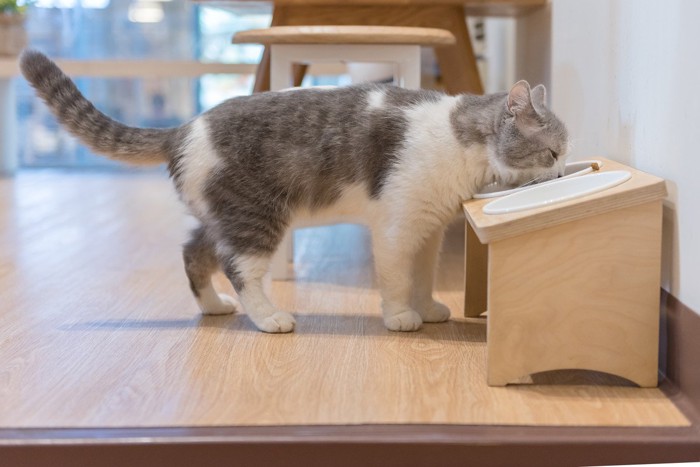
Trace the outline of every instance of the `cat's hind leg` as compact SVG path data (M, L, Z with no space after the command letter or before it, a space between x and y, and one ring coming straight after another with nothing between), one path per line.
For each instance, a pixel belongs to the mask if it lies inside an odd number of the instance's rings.
M243 309L259 330L270 333L282 333L291 332L295 325L294 317L289 313L278 309L270 302L263 288L263 279L269 268L273 254L277 250L288 227L289 211L286 200L277 195L268 193L264 187L246 185L246 180L238 180L238 183L224 182L212 183L210 196L217 201L211 205L211 212L216 222L215 226L217 234L216 253L222 269L236 291Z
M184 245L183 252L186 273L189 280L191 289L203 314L210 315L234 314L238 307L237 301L231 296L217 293L213 286L211 279L212 274L218 270L219 266L213 241L208 237L204 228L200 227L192 232L190 240Z
M295 320L292 314L277 309L269 300L263 289L263 277L267 273L273 254L262 252L258 254L249 253L241 255L231 255L228 260L223 261L224 271L238 293L243 308L259 330L270 333L285 333L293 331L295 324Z
M439 227L430 235L425 240L425 241L418 251L415 259L413 275L412 300L413 307L420 315L423 321L427 323L443 322L448 320L451 314L449 308L445 305L433 299L433 289L440 251L444 236L444 227Z

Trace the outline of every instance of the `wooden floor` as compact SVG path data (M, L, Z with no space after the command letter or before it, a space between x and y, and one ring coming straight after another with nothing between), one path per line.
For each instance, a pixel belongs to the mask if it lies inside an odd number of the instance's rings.
M297 281L269 284L276 303L297 314L297 332L285 336L257 333L247 316L201 317L190 294L182 266L179 247L193 221L187 217L165 175L29 172L0 182L0 428L39 427L136 427L399 423L596 426L685 426L688 422L660 390L611 385L625 382L605 375L562 372L534 377L541 384L488 388L485 383L485 319L463 319L463 234L458 223L448 236L439 277L438 297L452 308L453 319L445 324L426 325L417 333L391 333L384 328L379 313L379 297L373 284L367 234L361 227L345 226L300 231L297 235ZM219 278L221 288L231 287Z

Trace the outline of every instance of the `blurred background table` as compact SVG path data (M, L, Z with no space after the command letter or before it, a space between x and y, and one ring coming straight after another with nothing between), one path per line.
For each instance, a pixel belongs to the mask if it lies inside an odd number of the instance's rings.
M274 0L271 26L329 25L352 25L399 26L440 28L451 31L457 40L454 46L435 48L442 83L446 91L452 94L467 92L481 94L483 89L466 22L466 16L519 16L528 14L547 5L548 0ZM269 51L266 47L257 71L254 92L269 91L270 76ZM306 66L300 65L295 68L295 86L300 84L306 72ZM204 4L217 4L224 5L230 2L218 0L199 0ZM260 4L260 0L233 0L229 3L254 1Z

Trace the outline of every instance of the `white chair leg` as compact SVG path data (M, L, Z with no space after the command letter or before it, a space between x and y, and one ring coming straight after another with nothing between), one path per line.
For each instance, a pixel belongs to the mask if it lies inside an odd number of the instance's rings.
M270 54L270 91L277 91L288 88L292 85L292 62L283 51L278 50L278 46L272 44Z
M420 46L408 46L403 55L401 60L397 62L396 69L396 81L398 86L409 89L420 89L421 85L421 65Z

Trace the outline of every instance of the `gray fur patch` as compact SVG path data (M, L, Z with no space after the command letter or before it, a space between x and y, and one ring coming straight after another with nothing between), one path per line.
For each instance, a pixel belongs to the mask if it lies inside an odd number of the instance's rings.
M219 263L216 257L215 252L214 243L208 236L205 228L201 227L192 231L191 238L183 247L183 259L185 264L185 268L191 290L196 297L200 297L200 291L207 286L210 282L211 275L218 269Z
M384 87L385 104L389 107L395 107L404 108L422 104L423 103L436 103L445 95L437 91L421 89L419 90L410 90L393 86Z
M534 169L553 166L559 157L564 157L568 148L568 134L565 126L552 112L546 111L539 115L537 119L537 128L532 133L526 134L519 128L513 117L504 113L501 122L497 143L498 153L502 161L509 166L518 169Z
M490 139L494 139L499 129L499 122L505 110L505 101L506 93L498 93L484 96L468 95L461 95L450 116L453 132L460 143L466 147L476 144L485 145Z

